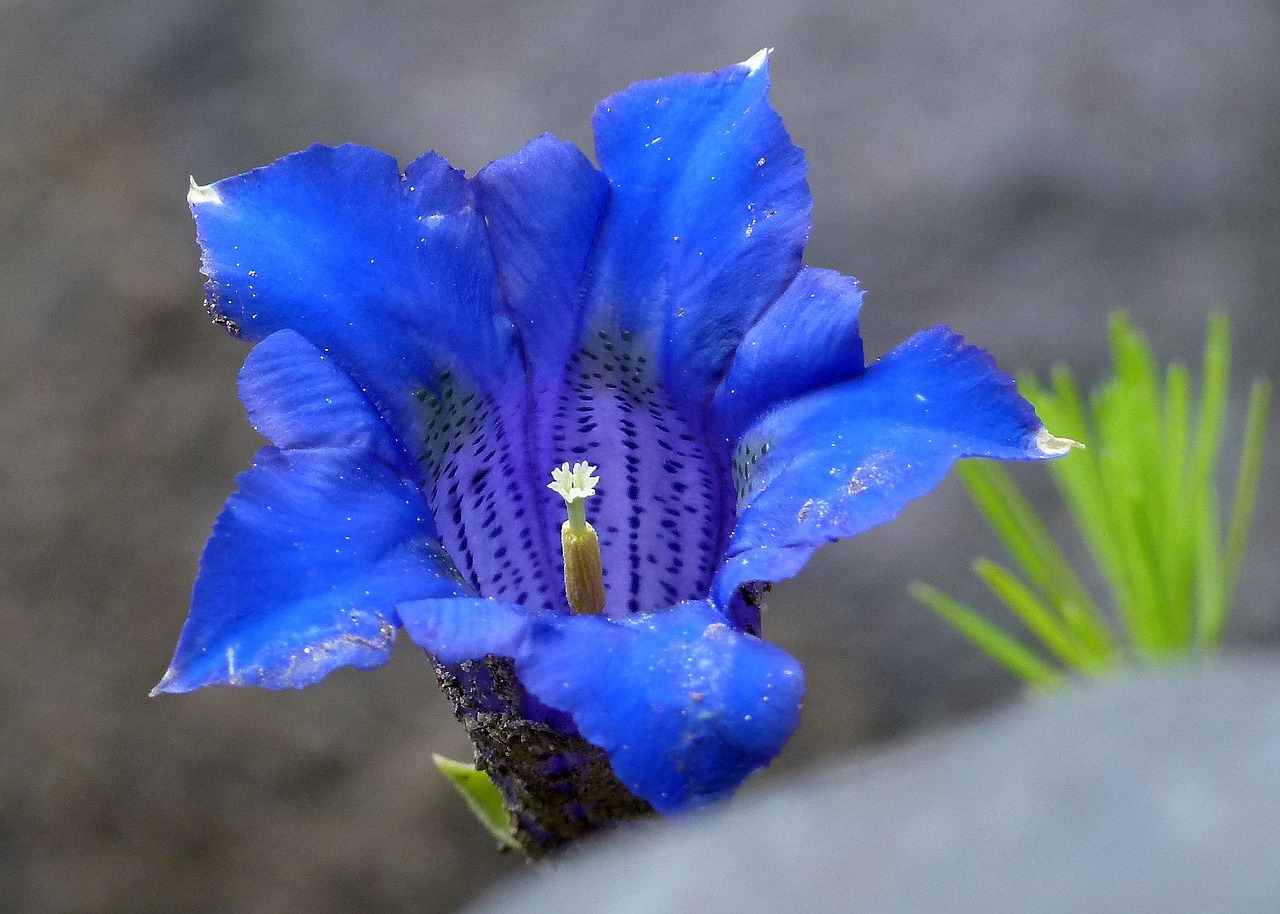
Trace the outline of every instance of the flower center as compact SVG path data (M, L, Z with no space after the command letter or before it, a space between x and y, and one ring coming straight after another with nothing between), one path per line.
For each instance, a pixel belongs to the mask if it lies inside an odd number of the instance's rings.
M565 499L569 519L562 524L561 533L565 586L567 601L574 612L581 614L600 614L604 608L606 600L598 537L593 527L585 519L585 499L595 494L598 478L591 476L597 468L585 462L578 462L571 467L566 463L552 471L553 481L547 486Z

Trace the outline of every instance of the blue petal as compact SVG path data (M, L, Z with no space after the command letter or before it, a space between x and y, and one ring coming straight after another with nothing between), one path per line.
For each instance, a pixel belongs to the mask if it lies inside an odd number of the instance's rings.
M768 65L762 56L711 74L690 74L637 84L599 103L593 120L599 164L611 183L612 196L602 229L589 301L601 330L635 333L648 351L659 356L663 382L682 406L692 411L702 409L722 375L736 345L758 314L779 296L799 270L810 225L811 206L803 152L792 143L781 120L767 100Z
M491 655L513 657L520 655L538 615L522 606L488 599L457 598L411 601L397 605L397 612L406 632L414 642L437 657L443 663L454 664Z
M522 608L483 601L427 600L399 607L406 629L418 644L450 663L491 654L512 657L523 687L547 707L569 713L582 736L608 753L615 774L628 789L664 813L673 813L721 798L774 757L797 727L804 684L799 664L781 649L733 629L712 605L699 601L615 623L601 617L528 613Z
M293 329L334 358L372 397L403 439L414 426L413 395L421 389L437 389L439 371L463 372L484 389L493 389L520 364L510 321L503 315L485 230L470 183L436 154L423 155L402 175L394 159L376 150L349 145L336 148L316 146L254 171L193 190L189 196L203 251L207 306L214 316L251 341L281 329Z
M711 403L715 417L730 440L736 442L753 421L782 402L858 375L864 368L863 349L858 320L863 294L856 280L830 270L804 268L779 299L768 308L740 343L728 370Z
M958 458L1039 459L1063 455L1068 444L1047 434L1031 406L1017 393L1013 378L997 369L991 356L945 328L935 328L916 335L854 379L794 401L769 414L747 432L735 453L735 469L740 486L739 515L724 564L714 585L714 598L724 606L738 586L756 580L775 581L795 574L819 545L861 532L891 519L910 501L934 488Z
M519 152L489 164L473 179L489 232L501 289L522 342L528 375L528 457L535 482L549 482L552 469L568 458L563 434L558 432L555 423L572 409L566 401L578 402L577 394L566 388L567 365L571 362L583 331L581 309L584 280L608 195L607 181L576 147L548 135L535 139ZM536 487L543 525L552 530L563 511L561 499L542 485ZM548 554L546 562L558 575L557 558Z
M474 180L486 222L502 291L521 338L538 393L564 378L564 368L582 330L580 312L582 285L608 195L608 182L576 147L547 134L527 144L520 152L496 161L479 171Z
M582 736L608 753L615 774L628 789L666 815L699 806L727 795L777 754L797 727L804 680L798 663L778 647L732 629L708 603L696 602L618 624L592 617L564 617L560 624L535 627L527 654L516 662L524 686L545 704L570 713Z
M762 59L711 74L688 75L636 85L599 104L595 119L598 158L611 188L588 278L580 335L568 358L565 384L557 398L546 398L552 421L548 438L556 461L584 459L602 467L601 483L587 510L600 535L610 616L649 611L707 595L733 520L733 491L723 471L731 448L706 425L706 407L737 343L758 314L781 294L799 270L810 210L803 158L767 101L768 76Z
M404 456L388 428L369 401L343 370L297 333L286 330L272 334L250 352L240 376L240 395L253 426L265 437L284 450L333 447L365 451L392 465L401 465Z
M373 667L386 661L398 622L393 606L400 601L465 593L452 564L440 547L420 490L403 476L401 459L372 407L350 380L297 335L280 332L251 352L242 376L242 390L254 421L284 449L263 448L219 517L203 556L189 614L170 669L155 691L182 692L213 684L257 685L275 689L308 686L339 666Z
M401 176L393 159L368 148L348 146L334 149L317 146L264 168L191 193L204 254L209 306L251 338L290 328L314 344L357 382L415 463L412 476L421 484L442 541L475 591L519 602L553 605L562 597L555 571L554 524L547 521L544 487L550 467L534 467L541 455L528 446L530 392L519 340L503 302L477 187L486 188L496 221L494 235L508 260L503 277L528 313L534 291L520 282L541 282L569 269L546 261L540 271L518 256L509 210L531 216L517 206L504 207L504 187L521 181L500 164L488 179L475 185L433 153L416 160ZM548 204L573 181L588 178L565 151L536 145L525 187L544 179L552 186L538 199ZM573 224L578 201L569 201L551 225ZM559 253L566 261L586 258L580 250Z

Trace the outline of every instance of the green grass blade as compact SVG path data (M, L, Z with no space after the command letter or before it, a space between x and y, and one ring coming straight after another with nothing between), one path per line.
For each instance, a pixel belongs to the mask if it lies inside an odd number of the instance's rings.
M1063 366L1053 371L1051 392L1043 394L1035 401L1045 423L1053 423L1060 433L1086 443L1086 449L1052 462L1049 467L1058 490L1067 504L1081 536L1109 584L1118 605L1128 605L1129 584L1123 564L1123 552L1118 546L1099 460L1098 434L1086 414L1083 401L1073 375Z
M961 461L957 469L972 501L1014 558L1021 572L1047 599L1083 655L1097 657L1114 656L1115 645L1105 619L1086 587L1036 512L1006 470L996 462L976 461ZM1078 459L1074 454L1063 459Z
M1197 433L1192 462L1192 485L1200 487L1214 484L1228 397L1231 351L1229 320L1225 314L1217 313L1210 316L1204 355L1202 390L1196 429Z
M1055 603L1090 603L1088 591L1034 509L1005 469L998 464L982 461L962 461L956 468L973 502L1017 562L1028 579ZM1063 459L1074 459L1074 454Z
M1217 313L1210 317L1204 352L1203 376L1195 437L1187 485L1188 521L1193 524L1194 565L1196 569L1195 594L1197 625L1197 643L1203 648L1215 644L1227 612L1223 574L1223 544L1220 538L1221 526L1216 488L1218 461L1221 448L1229 388L1231 346L1229 320L1225 314Z
M947 621L1003 668L1035 688L1045 690L1062 690L1066 683L1065 677L1050 664L972 609L952 599L931 586L918 583L911 587L912 596Z
M1253 383L1248 404L1244 439L1227 536L1223 572L1223 591L1220 603L1224 610L1233 603L1255 511L1267 428L1271 388L1267 381L1260 380ZM1217 645L1225 618L1207 619L1205 629L1209 643Z
M1157 362L1145 335L1135 329L1127 317L1118 313L1110 318L1115 375L1104 387L1110 408L1112 425L1104 445L1125 498L1112 502L1129 553L1126 561L1139 564L1131 569L1140 602L1137 608L1149 630L1153 642L1163 649L1189 641L1192 615L1190 607L1177 598L1172 582L1162 571L1174 563L1167 547L1166 505L1161 492L1165 455L1161 417L1161 380Z
M1090 670L1093 666L1088 655L1070 628L1064 625L1062 617L1043 602L1009 570L991 560L981 559L974 564L975 573L1045 647L1062 662L1083 671Z
M1196 622L1196 644L1202 648L1215 647L1228 609L1224 601L1223 555L1221 545L1217 491L1203 493L1201 500L1205 506L1203 510L1204 519L1196 532L1194 564L1196 570L1195 595L1197 609Z
M1099 487L1106 501L1105 523L1113 534L1108 547L1116 551L1112 573L1122 584L1117 593L1117 610L1137 650L1144 655L1153 656L1164 654L1167 635L1160 604L1160 596L1153 572L1152 563L1134 505L1141 495L1133 477L1137 470L1137 461L1121 442L1125 440L1128 418L1115 388L1104 388L1093 402L1093 412L1097 422L1100 445L1098 449Z
M1111 318L1112 342L1115 366L1115 377L1109 385L1118 391L1117 403L1126 422L1126 434L1120 442L1126 446L1133 467L1142 471L1132 482L1144 494L1158 485L1159 475L1149 471L1158 470L1162 462L1160 415L1160 375L1154 354L1145 336L1134 328L1125 314L1114 314Z
M1181 626L1179 632L1184 644L1191 634L1194 603L1193 592L1195 577L1194 561L1196 532L1191 523L1188 507L1195 495L1187 490L1188 462L1191 450L1190 383L1189 371L1185 365L1176 363L1167 369L1163 413L1163 431L1162 440L1164 464L1161 470L1161 496L1163 504L1163 546L1158 552L1161 562L1161 575L1181 610Z
M1088 603L1069 602L1060 605L1058 609L1065 623L1072 629L1090 662L1099 668L1114 666L1117 660L1123 653L1113 634L1105 616L1091 599Z

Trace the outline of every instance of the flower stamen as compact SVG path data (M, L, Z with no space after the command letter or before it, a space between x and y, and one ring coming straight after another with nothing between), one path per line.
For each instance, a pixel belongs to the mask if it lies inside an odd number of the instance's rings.
M571 609L577 614L599 614L603 610L606 600L598 538L594 529L585 519L585 499L595 494L595 488L599 480L591 475L597 468L583 461L571 466L567 463L552 470L553 482L547 486L564 498L567 506L568 520L561 525L561 536L566 596Z

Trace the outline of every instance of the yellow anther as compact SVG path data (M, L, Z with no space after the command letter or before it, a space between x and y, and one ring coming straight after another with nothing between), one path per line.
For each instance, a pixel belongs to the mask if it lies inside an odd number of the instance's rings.
M585 519L585 499L595 494L595 488L599 480L591 475L597 469L586 462L580 462L571 467L566 463L552 471L553 481L548 487L562 496L566 502L569 519L562 524L561 535L566 595L570 607L578 614L599 614L604 608L606 599L598 538L595 530Z

